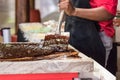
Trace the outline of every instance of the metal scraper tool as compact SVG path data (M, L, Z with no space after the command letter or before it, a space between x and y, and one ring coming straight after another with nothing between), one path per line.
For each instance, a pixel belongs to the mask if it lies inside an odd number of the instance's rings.
M59 20L58 21L58 25L56 30L56 34L62 35L61 34L61 28L64 15L64 10L60 12Z

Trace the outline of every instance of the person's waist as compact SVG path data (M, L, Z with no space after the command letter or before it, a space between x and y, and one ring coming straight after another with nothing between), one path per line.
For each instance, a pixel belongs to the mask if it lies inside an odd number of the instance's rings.
M106 29L102 29L101 27L100 31L101 33L104 32L107 36L112 37L113 37L115 32L114 29L110 30Z
M100 29L100 32L104 32L104 29Z

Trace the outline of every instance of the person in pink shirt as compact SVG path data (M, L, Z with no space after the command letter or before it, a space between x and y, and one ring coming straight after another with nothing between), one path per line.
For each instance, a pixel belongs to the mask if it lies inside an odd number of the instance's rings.
M76 20L77 21L79 17L80 19L78 20L82 19L82 21L80 22L78 22L77 25L74 25L74 27L79 25L84 23L83 19L92 21L95 22L93 21L97 22L97 29L99 25L99 28L100 26L99 33L100 37L102 41L106 51L105 50L105 54L106 52L105 57L106 55L105 60L105 65L104 65L106 68L107 64L107 63L109 56L111 50L113 45L112 45L113 43L112 38L114 35L115 31L113 27L113 18L115 17L116 13L117 6L118 0L61 0L61 2L59 4L60 9L65 11L66 15L70 18L66 18L66 23L65 30L70 32L71 34L71 38L73 38L74 36L74 39L78 39L77 37L75 38L75 34L75 33L71 31L75 30L79 30L72 27L73 28L69 27L66 26L71 26L71 25L76 24ZM82 45L82 48L80 48L81 46L78 45L81 40L82 39L76 40L77 41L79 42L75 43L73 42L73 45L72 42L73 41L75 41L75 40L71 39L70 42L71 46L72 45L77 49L82 52L82 49L84 49ZM87 54L90 52L87 52L83 51L83 53L85 53L90 57L92 56ZM97 61L101 64L99 61L100 59L98 60L94 58L96 57L91 57ZM70 25L70 24L67 23L70 23L69 19L70 21L71 19L71 23L74 22L74 23ZM80 34L82 33L77 33L76 35L79 34ZM96 53L98 53L97 50ZM87 45L86 43L85 45ZM88 50L87 48L86 50ZM90 6L87 6L88 5ZM87 22L86 23L87 25ZM101 54L102 56L102 53Z

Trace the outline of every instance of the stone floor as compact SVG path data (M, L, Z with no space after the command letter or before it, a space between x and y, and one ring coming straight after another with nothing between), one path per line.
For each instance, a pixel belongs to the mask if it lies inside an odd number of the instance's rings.
M117 80L120 80L120 72L117 72L116 77L117 75Z
M117 58L118 61L118 71L116 75L117 76L117 80L120 80L120 47L119 45L117 49L118 51L118 55L117 53L118 59Z

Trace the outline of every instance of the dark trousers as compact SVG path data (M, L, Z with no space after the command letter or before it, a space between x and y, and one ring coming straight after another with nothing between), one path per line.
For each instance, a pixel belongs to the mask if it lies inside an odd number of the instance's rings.
M113 47L110 53L109 60L108 58L108 63L107 67L106 67L108 71L109 71L114 75L116 75L117 69L117 43L113 43Z

